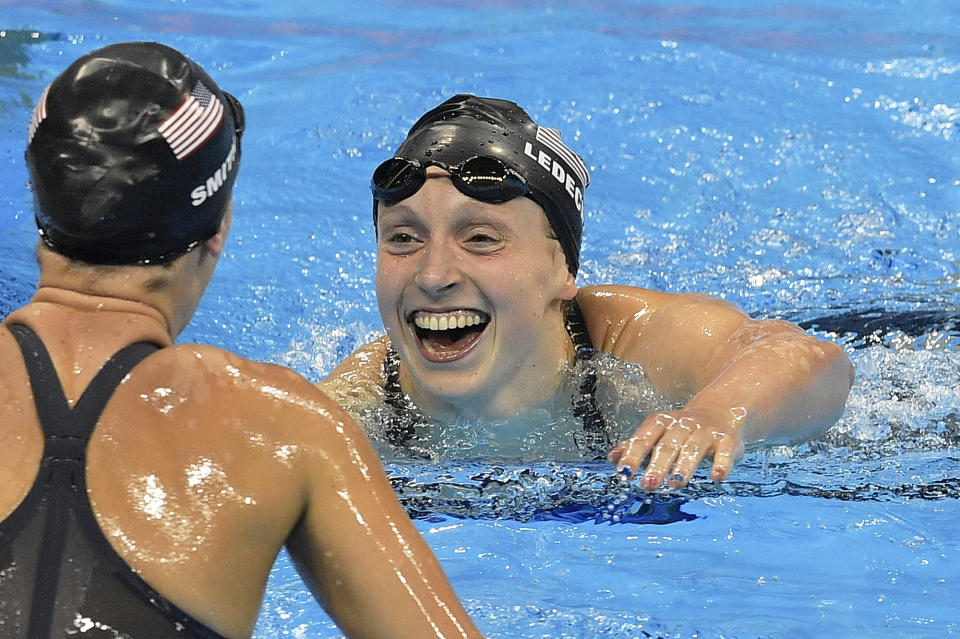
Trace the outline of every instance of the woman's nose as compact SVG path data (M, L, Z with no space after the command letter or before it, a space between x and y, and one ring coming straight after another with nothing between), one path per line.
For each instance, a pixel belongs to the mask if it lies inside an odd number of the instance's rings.
M459 280L459 270L456 257L448 242L431 240L423 250L421 262L416 277L417 284L425 291L433 295L443 293L454 287Z

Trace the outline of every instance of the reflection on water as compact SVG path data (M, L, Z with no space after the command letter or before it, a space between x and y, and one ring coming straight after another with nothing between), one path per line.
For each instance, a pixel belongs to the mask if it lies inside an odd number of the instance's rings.
M5 25L0 25L0 77L18 78L28 80L36 77L35 72L29 67L30 58L28 54L28 47L57 39L59 35L29 30L3 29ZM24 100L32 107L32 96L23 96ZM0 99L0 110L4 102Z
M681 506L689 500L718 497L799 496L849 501L936 500L960 498L960 478L956 471L960 455L960 398L956 386L960 371L956 348L956 317L943 313L904 313L887 315L873 312L816 319L815 328L836 330L851 348L858 377L841 421L816 440L801 444L758 449L747 453L736 466L729 481L719 485L708 480L705 464L685 490L649 497L632 482L621 482L607 462L588 463L593 452L580 446L583 423L567 411L560 416L531 415L520 425L476 422L436 429L427 421L418 422L415 438L402 447L378 441L398 494L409 512L416 517L506 518L521 521L549 519L598 522L671 523L689 518ZM641 368L604 354L580 364L571 374L568 391L573 392L587 373L599 371L613 442L635 429L637 415L671 406L647 381Z

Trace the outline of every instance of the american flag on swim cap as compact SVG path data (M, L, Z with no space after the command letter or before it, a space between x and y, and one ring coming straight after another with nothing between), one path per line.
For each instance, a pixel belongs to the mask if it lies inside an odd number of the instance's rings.
M182 160L190 155L214 134L223 119L224 107L216 96L209 91L202 81L198 81L187 98L158 126L158 130L170 146L176 158Z
M34 108L29 125L28 140L28 145L30 144L40 124L47 116L47 96L50 88L49 85L44 90Z
M577 177L584 188L589 185L589 175L585 164L582 159L562 142L560 131L547 127L537 126L536 140L549 148L558 156L564 160Z

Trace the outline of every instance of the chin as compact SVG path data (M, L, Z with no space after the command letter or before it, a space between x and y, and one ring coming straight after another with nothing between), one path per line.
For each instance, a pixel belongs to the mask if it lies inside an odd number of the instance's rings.
M425 374L421 370L415 377L415 382L419 388L417 394L421 402L430 403L450 404L459 412L468 407L478 405L486 407L492 400L494 393L486 389L475 373L465 372L440 372L432 371Z

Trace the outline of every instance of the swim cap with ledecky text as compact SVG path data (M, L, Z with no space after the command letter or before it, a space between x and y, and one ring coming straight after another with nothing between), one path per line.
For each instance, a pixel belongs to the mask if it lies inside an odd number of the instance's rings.
M589 183L589 173L581 157L562 142L560 132L555 129L540 126L516 103L505 100L461 94L449 99L422 116L411 128L406 139L396 151L395 156L428 164L435 162L454 166L476 156L493 156L524 177L531 192L529 196L541 206L563 250L570 273L577 274L584 221L584 191Z

